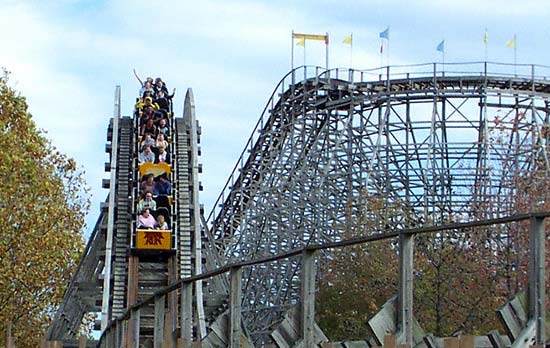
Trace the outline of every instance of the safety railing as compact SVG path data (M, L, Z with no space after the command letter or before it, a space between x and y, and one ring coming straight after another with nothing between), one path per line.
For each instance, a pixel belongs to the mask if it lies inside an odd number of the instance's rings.
M545 271L545 219L550 216L550 211L512 215L500 218L390 231L321 244L309 245L280 254L253 260L229 264L214 270L181 280L158 291L153 295L130 307L119 317L109 323L100 338L98 347L121 348L139 348L140 328L140 312L145 306L154 305L154 347L160 347L164 344L175 344L179 347L191 347L193 343L193 297L192 293L193 283L200 280L207 280L218 275L229 274L230 284L229 317L226 341L227 347L234 348L241 347L243 332L241 326L241 306L242 272L244 268L297 257L301 257L301 265L300 330L298 334L306 347L314 347L315 287L316 278L315 265L316 252L329 249L335 249L382 240L398 238L400 263L399 261L400 294L407 293L397 303L402 312L412 314L412 253L415 235L434 233L440 234L450 231L454 232L478 227L498 225L530 220L530 237L529 294L528 327L524 330L530 330L537 345L544 344L546 339L544 330L545 316L544 306L546 298L544 277ZM403 331L404 343L412 347L412 318L404 316L400 326ZM177 301L167 301L177 295L176 291L180 292L180 308L176 308ZM167 309L166 302L174 307ZM179 312L179 324L175 315Z

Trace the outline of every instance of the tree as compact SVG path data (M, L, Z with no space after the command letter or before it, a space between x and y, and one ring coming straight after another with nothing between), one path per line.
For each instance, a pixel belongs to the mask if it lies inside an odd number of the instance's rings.
M323 268L321 277L317 308L319 325L327 336L332 340L348 340L361 339L369 336L367 322L397 290L397 279L395 275L398 269L397 258L395 248L391 241L379 241L375 243L363 244L336 250L331 254L330 259Z
M0 78L0 173L4 183L0 191L0 208L2 215L0 226L0 309L0 341L5 343L9 323L12 327L12 334L19 348L37 347L54 312L55 306L60 303L66 285L69 281L84 244L82 232L85 215L89 208L88 190L83 180L83 172L77 168L75 161L56 150L37 127L28 112L26 99L9 86L8 74L5 70Z
M505 302L507 297L500 292L495 290L501 281L502 275L495 262L498 255L487 236L494 234L494 227L484 229L468 230L452 230L436 235L421 235L416 238L414 267L416 275L414 286L414 305L417 318L426 331L440 337L462 334L483 334L499 327L494 311ZM445 219L441 223L449 223L454 220Z
M395 240L383 240L334 250L327 255L327 259L320 267L320 281L317 308L317 320L324 333L332 340L349 340L360 339L370 336L367 322L397 290L397 284L398 260ZM362 236L391 228L400 223L398 217L407 216L403 208L403 204L393 202L376 195L370 195L364 191L362 208L349 213L351 223L348 230L341 237L345 239Z
M417 235L415 239L414 260L414 315L425 331L440 337L463 334L484 334L500 326L494 311L528 285L529 240L529 221L457 230L449 230L435 234ZM550 151L550 128L546 120L540 129L536 124L517 126L526 120L525 113L517 110L504 117L495 117L494 126L489 127L490 148L500 156L489 157L482 171L502 175L498 195L483 193L488 187L472 185L472 210L467 217L464 211L443 211L418 218L407 217L404 227L436 226L468 220L481 220L506 214L550 211L550 165L546 154ZM362 338L367 336L364 323L383 302L395 294L391 279L397 279L397 269L389 256L396 253L395 248L378 242L337 252L323 265L327 272L321 275L319 314L319 323L331 339ZM393 226L391 217L400 214L386 213L389 208L406 216L406 204L383 197L378 205L367 202L369 216L355 215L355 224L368 226L372 231L375 225L389 230ZM550 292L550 259L546 257L546 291ZM530 158L518 158L516 146L521 142ZM529 131L525 134L516 134L519 127ZM546 251L550 250L550 238L546 237Z

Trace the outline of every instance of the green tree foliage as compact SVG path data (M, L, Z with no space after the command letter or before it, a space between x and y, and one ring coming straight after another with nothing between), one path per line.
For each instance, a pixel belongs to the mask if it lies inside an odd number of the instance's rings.
M393 245L385 240L379 242L355 246L337 250L332 254L331 259L323 269L317 305L318 323L328 337L333 340L358 339L368 337L367 320L375 314L388 299L388 295L396 293L398 280L395 275L398 269L397 259Z
M2 222L0 226L0 312L0 342L6 342L8 322L14 324L12 333L18 348L38 347L56 306L61 301L65 287L70 279L83 246L82 230L85 216L89 208L88 194L82 175L75 162L56 150L36 126L27 110L26 100L8 85L8 73L4 72L0 79L0 173L4 184L0 190L0 208L2 212Z
M360 339L369 336L367 322L397 290L397 283L398 261L395 241L383 240L371 243L358 245L335 250L327 257L327 261L321 266L319 292L317 304L317 320L324 333L332 340L347 340ZM349 216L349 229L342 238L353 238L377 231L383 231L392 221L396 221L398 215L403 216L402 209L396 209L395 205L391 204L379 197L364 195L366 209L361 209L353 217Z

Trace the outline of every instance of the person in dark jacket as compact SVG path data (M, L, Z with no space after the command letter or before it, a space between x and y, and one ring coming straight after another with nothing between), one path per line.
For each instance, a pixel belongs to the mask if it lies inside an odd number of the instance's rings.
M165 175L160 175L159 178L158 182L155 182L154 191L154 195L171 195L172 193L172 185L171 183Z
M160 109L164 110L169 111L169 102L165 95L164 91L160 90L161 91L156 92L156 97L155 101L159 108Z
M172 93L171 96L168 92L168 90L165 83L164 83L160 77L157 77L155 80L153 87L153 88L155 92L162 91L164 92L166 98L170 100L171 99L172 99L175 93L176 89L174 88Z

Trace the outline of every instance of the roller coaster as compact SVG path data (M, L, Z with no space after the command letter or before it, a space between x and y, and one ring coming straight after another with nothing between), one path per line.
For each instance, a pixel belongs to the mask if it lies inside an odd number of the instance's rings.
M550 173L548 154L550 117L550 67L479 62L456 64L425 64L361 70L300 67L287 74L276 86L211 211L205 214L199 200L200 146L201 129L196 118L192 89L187 90L182 118L166 112L170 129L169 148L170 163L138 163L142 139L140 116L121 117L120 88L116 87L114 115L108 129L106 150L111 160L104 165L111 177L102 183L109 193L80 263L46 336L47 342L64 342L63 347L76 346L83 317L95 312L99 317L102 337L92 345L102 347L361 347L406 345L432 348L443 347L442 340L418 333L412 311L412 248L414 234L460 229L467 226L504 225L531 218L533 238L541 248L532 247L528 305L521 309L513 300L499 312L508 329L505 335L494 333L472 339L469 346L502 348L545 344L544 321L544 213L517 215L514 199L516 178L536 172L545 177ZM399 292L369 324L374 335L360 342L331 343L314 321L315 275L329 249L386 238L399 238L400 257ZM155 196L156 217L161 210L169 229L143 228L139 223L140 185L146 176L169 178L173 185L171 194ZM366 223L372 204L383 218L383 224ZM346 240L346 231L365 231L362 239ZM444 227L420 229L424 224Z

